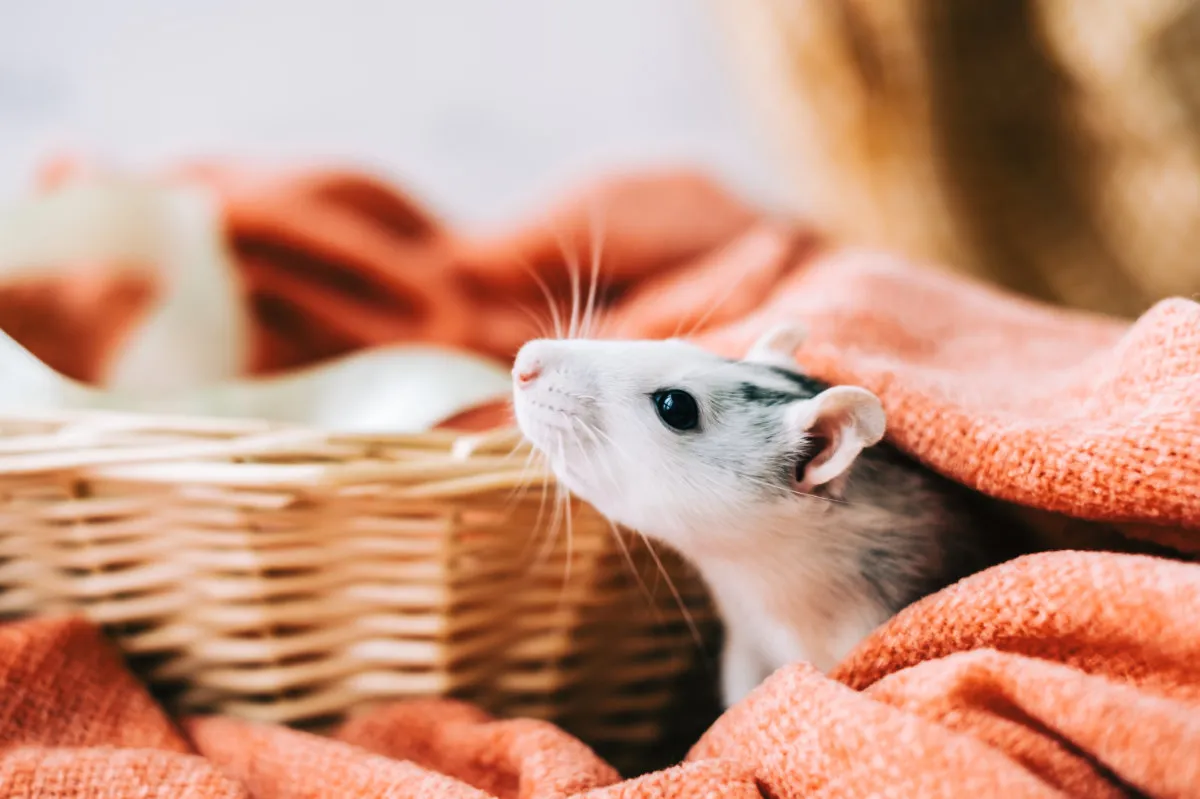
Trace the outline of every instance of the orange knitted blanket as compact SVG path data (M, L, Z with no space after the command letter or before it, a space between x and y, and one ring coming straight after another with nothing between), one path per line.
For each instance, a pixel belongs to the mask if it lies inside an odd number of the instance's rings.
M1030 555L975 576L915 605L878 631L828 677L800 663L782 670L715 724L675 768L625 781L583 745L544 722L491 720L471 708L444 702L402 704L349 722L329 738L213 717L172 724L91 627L77 620L43 619L0 627L0 795L75 797L357 796L422 797L1005 797L1200 796L1200 566L1189 562L1200 549L1200 305L1181 299L1160 303L1132 325L1040 306L975 284L879 255L824 246L790 226L761 217L701 178L683 174L617 178L558 205L547 216L490 239L457 234L384 185L351 173L248 178L235 171L208 167L187 169L176 179L205 180L222 192L231 244L243 267L258 334L248 367L262 372L389 340L440 341L508 357L531 331L517 306L542 302L533 273L563 292L562 247L584 253L591 218L603 220L606 330L612 335L666 336L681 326L709 346L734 354L779 317L803 318L813 333L798 357L805 368L824 379L866 385L884 399L893 441L926 464L994 497L1046 512L1056 535L1078 547L1155 549L1155 555L1075 550ZM123 276L0 290L0 323L46 360L79 377L93 376L151 286ZM494 423L498 409L481 409L470 424Z

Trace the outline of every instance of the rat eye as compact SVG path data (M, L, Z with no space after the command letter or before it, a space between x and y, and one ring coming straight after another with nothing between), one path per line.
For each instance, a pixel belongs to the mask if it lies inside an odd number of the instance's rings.
M676 430L683 431L694 429L699 424L699 409L695 400L688 392L678 389L669 389L656 392L651 396L660 419L668 426Z

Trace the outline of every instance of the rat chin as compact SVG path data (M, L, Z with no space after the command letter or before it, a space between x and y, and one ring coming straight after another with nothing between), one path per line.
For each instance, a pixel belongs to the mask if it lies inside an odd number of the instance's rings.
M571 464L578 456L580 447L576 439L576 435L563 418L564 423L556 423L554 418L560 415L529 407L528 403L516 403L515 414L519 430L527 441L544 457L555 474L564 481L569 489L575 491L574 483L578 482L572 474Z
M562 414L553 412L546 408L539 407L538 403L525 396L519 396L514 399L513 408L517 425L524 437L538 449L548 453L552 451L552 445L565 438L570 433L568 420L559 418Z

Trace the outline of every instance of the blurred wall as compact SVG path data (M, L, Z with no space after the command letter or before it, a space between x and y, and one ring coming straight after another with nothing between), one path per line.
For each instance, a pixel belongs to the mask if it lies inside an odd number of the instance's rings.
M40 159L57 148L81 150L141 169L196 155L239 155L259 160L348 159L402 181L451 217L470 222L510 219L565 182L615 164L690 162L701 164L752 198L771 200L776 190L727 73L718 30L706 3L689 0L378 0L0 0L0 200L23 191Z

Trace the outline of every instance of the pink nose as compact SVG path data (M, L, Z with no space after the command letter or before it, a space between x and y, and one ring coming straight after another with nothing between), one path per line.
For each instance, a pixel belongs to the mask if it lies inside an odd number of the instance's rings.
M517 354L512 369L513 380L516 385L522 387L528 387L544 374L547 367L551 364L548 357L552 354L547 343L539 340L535 340L526 343Z
M530 384L540 376L542 370L539 364L526 365L521 370L514 370L514 375L517 381L522 385L526 385Z
M528 345L517 354L512 371L513 377L518 385L527 386L531 384L543 373L543 361L539 354L534 351L535 345Z

